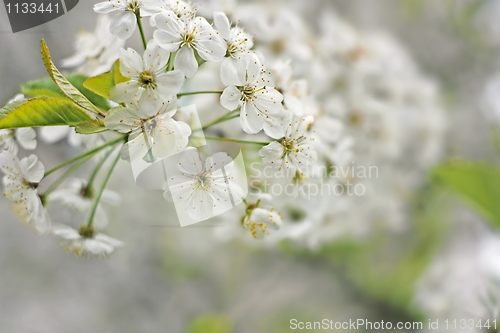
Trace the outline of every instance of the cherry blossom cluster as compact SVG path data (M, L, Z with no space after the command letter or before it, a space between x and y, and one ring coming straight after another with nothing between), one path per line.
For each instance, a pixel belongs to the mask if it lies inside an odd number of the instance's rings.
M179 208L195 223L212 218L221 222L227 228L216 228L221 239L265 239L272 244L288 238L313 248L347 235L364 236L376 225L398 230L406 225L406 199L424 182L426 170L440 159L445 128L438 91L433 82L422 75L405 50L395 41L383 34L362 34L326 10L315 27L307 26L292 7L302 5L293 1L288 9L263 3L239 4L228 0L222 8L209 1L201 1L198 8L192 3L179 0L108 0L93 6L99 15L95 32L82 32L77 36L74 55L60 63L99 83L97 91L106 97L107 108L101 109L93 125L98 128L91 134L78 134L69 126L45 127L38 129L38 136L45 143L55 143L66 137L71 145L85 152L47 171L35 155L18 159L19 148L32 149L36 148L35 130L28 128L0 130L0 146L5 152L0 154L5 196L12 201L14 211L22 222L31 225L40 233L52 233L62 238L64 248L78 255L104 255L112 253L121 242L102 233L108 224L107 207L120 204L120 196L105 187L119 159L135 165L163 163L162 190L172 216ZM228 154L229 145L237 144L244 159L245 184L235 182L242 170ZM93 165L94 170L88 179L69 178L84 162ZM78 213L74 227L56 215L65 207ZM181 156L174 167L178 175L167 175L165 167L173 156ZM60 176L52 185L38 186L55 171ZM142 42L143 50L126 47L131 38ZM368 176L354 170L376 166L377 172ZM103 168L109 168L100 187L96 186L97 176ZM217 153L211 154L201 148L208 140ZM23 101L22 95L5 107L10 110ZM183 109L193 104L197 114L186 114ZM341 193L321 193L325 188L342 189ZM98 89L110 83L113 87L103 93ZM360 191L349 194L351 186Z
M225 7L249 31L254 33L255 49L264 55L276 87L282 93L284 106L294 114L295 121L285 122L285 136L260 151L265 169L252 168L251 188L261 188L274 195L273 204L281 213L285 222L283 227L268 237L270 245L288 238L299 244L314 248L343 237L363 239L377 227L390 232L398 232L408 227L410 221L408 201L414 192L426 182L428 169L442 160L446 130L446 115L436 83L421 72L411 57L399 42L383 32L360 32L327 8L318 17L315 26L296 13L310 13L306 2L294 1L288 2L286 7L261 1L244 4L226 0ZM308 174L291 172L296 194L286 182L267 179L266 165L286 165L293 171L295 165L306 166L310 160L315 161ZM224 240L238 237L240 228L219 229L215 232ZM294 148L299 148L300 156L294 159ZM216 6L216 2L206 1L207 6ZM315 134L303 136L303 132Z
M77 72L98 80L104 75L113 75L113 85L106 96L109 108L101 109L93 125L98 127L92 134L77 134L69 125L38 128L38 136L44 143L53 144L67 137L70 145L85 152L47 171L36 155L18 158L19 147L30 150L36 148L36 131L30 128L0 130L0 167L3 173L4 194L12 203L13 209L20 221L31 226L40 234L53 234L62 238L62 247L77 255L108 255L123 243L102 233L109 223L105 206L120 204L120 196L105 187L119 159L134 163L155 163L176 154L184 154L177 166L182 175L163 180L164 195L175 203L183 202L188 215L196 221L202 221L214 216L219 207L230 204L244 206L244 212L235 209L241 229L251 238L262 238L283 225L282 216L271 204L275 199L259 190L251 194L256 200L246 200L244 186L235 184L230 170L237 168L227 153L221 152L209 156L195 144L195 133L202 131L204 140L214 141L219 150L224 150L224 142L242 144L245 160L256 160L284 174L282 181L292 184L306 182L318 159L322 140L315 132L314 117L310 110L316 108L305 81L295 79L290 61L285 60L274 70L262 52L254 49L254 36L219 9L201 17L193 4L184 1L162 0L110 0L94 5L94 11L100 14L95 32L79 32L75 45L76 53L60 63L65 68L75 68ZM195 104L201 119L208 121L200 128L179 111L184 105ZM88 180L71 176L85 162L95 167ZM145 51L124 47L133 35L140 36ZM3 110L11 110L29 100L17 95ZM65 208L70 210L76 222L70 224L59 215ZM101 186L96 186L99 172L108 167ZM340 137L340 127L328 129L332 137ZM51 185L45 182L53 172L59 176ZM149 40L145 32L147 24L152 31ZM336 127L340 122L330 119Z

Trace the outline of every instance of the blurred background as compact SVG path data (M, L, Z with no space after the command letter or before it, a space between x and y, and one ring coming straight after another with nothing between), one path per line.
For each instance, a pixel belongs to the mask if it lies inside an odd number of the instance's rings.
M329 10L362 34L381 32L395 40L422 74L436 85L445 125L439 135L440 155L426 169L419 184L404 196L407 222L403 228L373 228L361 237L341 236L311 247L284 238L273 246L259 246L237 238L221 242L214 227L202 225L178 229L175 215L165 215L164 198L134 185L129 165L121 163L109 186L122 195L122 206L110 210L111 225L107 233L127 244L107 259L79 259L62 251L54 237L39 237L18 223L6 200L0 200L0 332L46 333L67 332L101 332L278 333L290 331L290 320L307 321L363 319L374 321L423 321L425 332L428 319L495 319L500 305L496 282L500 275L500 239L495 218L485 218L484 207L476 200L453 194L445 184L450 172L443 168L434 173L435 165L455 161L482 161L491 166L499 163L497 130L500 121L500 36L500 3L495 0L376 0L314 0L306 2L272 2L272 11L278 19L285 10L300 18L307 29L318 31L318 17ZM4 104L17 93L22 82L46 76L39 50L39 40L45 37L55 63L73 54L74 35L81 29L93 32L97 18L92 9L95 0L83 0L73 10L53 22L12 35L5 10L0 9L0 104ZM50 146L40 142L36 153L44 164L51 165L73 153L65 142ZM484 183L475 183L490 207L500 206L500 197L490 195L500 188L499 181L479 177ZM229 1L198 1L204 11L212 7L237 11L239 5ZM457 332L493 332L497 330L474 327ZM128 44L140 49L139 38L135 34ZM389 50L383 53L389 63L397 57ZM363 223L364 215L358 215L348 223ZM316 50L330 47L327 36ZM253 5L254 1L245 1L241 5ZM486 187L493 188L492 192L481 192ZM331 44L337 43L332 33Z

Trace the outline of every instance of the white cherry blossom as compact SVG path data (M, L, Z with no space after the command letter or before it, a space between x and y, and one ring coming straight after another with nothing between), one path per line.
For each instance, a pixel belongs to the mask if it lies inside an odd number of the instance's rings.
M196 12L196 8L194 7L193 6L191 2L184 1L180 0L160 0L165 10L174 12L181 20L183 20L194 17Z
M190 126L181 121L177 121L172 118L177 111L176 97L172 99L174 100L165 102L152 104L147 101L142 101L138 104L131 104L126 107L117 107L110 110L104 121L106 127L120 132L129 134L128 142L122 150L122 158L132 162L142 159L148 162L153 162L158 159L166 157L183 150L187 146L189 137L192 133Z
M52 228L51 232L55 235L60 237L64 240L61 244L62 247L73 254L78 257L83 256L87 257L94 256L106 256L112 254L116 247L124 246L122 242L118 240L101 233L97 233L93 227L88 227L84 225L78 230L65 225L57 225Z
M183 22L173 11L166 11L159 14L155 17L156 24L158 28L154 33L154 41L161 47L170 52L178 51L174 61L174 69L180 70L189 78L193 77L198 68L198 63L196 59L195 50L204 61L217 62L222 60L226 52L225 45L218 32L213 29L206 19L202 17L188 18Z
M275 89L271 82L261 75L261 66L256 56L251 57L247 57L242 61L238 62L238 72L234 82L223 91L220 100L222 106L231 111L241 107L240 114L240 123L244 132L251 134L255 134L264 129L265 133L274 138L278 138L283 136L283 128L281 118L283 95Z
M137 25L136 13L140 14L141 17L151 16L159 12L162 8L161 3L157 0L109 0L94 5L94 11L101 14L107 14L112 13L113 15L109 30L112 34L117 36L122 39L126 39L130 38L136 29Z
M238 67L238 61L241 61L245 57L251 55L250 50L253 46L253 40L252 36L239 27L232 27L225 13L221 12L214 12L214 23L221 36L226 43L226 54L224 59L221 64L221 81L226 85L231 85L238 79L236 78Z
M243 225L245 229L249 230L255 239L262 239L264 236L269 234L269 229L278 230L282 224L282 218L279 212L274 211L274 207L268 206L271 200L271 196L267 194L260 194L258 201L254 204L248 204L245 217L243 219Z
M19 128L21 129L16 129L0 130L0 150L5 150L17 155L20 146L25 149L30 150L35 149L37 144L35 131L31 128Z
M283 103L286 108L292 112L295 116L300 117L317 114L318 110L318 106L315 98L310 93L307 79L295 79L291 60L289 58L288 60L275 62L271 68L272 78L273 76L277 88L283 95Z
M168 178L168 186L174 202L187 202L186 211L190 218L196 221L200 221L205 220L213 216L214 212L219 206L226 207L231 207L240 201L243 197L243 191L239 185L232 179L231 172L234 167L234 161L225 153L221 152L208 157L203 163L197 149L190 149L185 151L177 167L182 173Z
M58 189L51 193L47 198L50 206L55 205L59 206L60 205L67 206L80 217L81 217L83 221L87 221L89 217L95 200L94 189L88 187L86 181L76 178L70 180L64 188ZM119 194L109 189L104 189L100 201L97 206L94 221L94 225L98 228L106 228L109 222L109 219L103 204L115 206L120 204L121 199Z
M111 22L109 16L104 15L98 17L97 24L94 32L90 32L82 30L77 33L74 45L76 53L70 57L66 58L61 61L62 67L69 68L77 67L78 72L86 75L93 76L101 74L109 70L114 62L119 58L119 49L124 46L125 41L110 33L108 28Z
M308 132L309 128L314 121L313 117L309 116L298 120L290 121L287 125L285 136L278 141L274 141L262 148L259 153L263 158L263 161L268 164L273 165L281 171L285 172L285 177L290 178L296 176L297 172L301 176L307 176L307 172L317 158L317 153L313 148L313 139Z
M184 81L184 77L182 72L176 70L166 72L167 63L171 54L160 47L150 40L142 58L135 50L130 48L120 50L120 71L123 76L130 78L130 81L124 82L117 85L112 89L110 98L116 102L123 102L128 103L147 99L153 103L158 100L165 101L171 98L178 93Z
M2 180L4 188L4 196L11 200L14 213L23 224L27 224L33 227L37 231L41 233L47 232L49 227L50 222L37 191L37 187L44 175L45 170L43 165L34 154L19 160L16 156L9 152L2 152L0 155L0 170L5 174Z

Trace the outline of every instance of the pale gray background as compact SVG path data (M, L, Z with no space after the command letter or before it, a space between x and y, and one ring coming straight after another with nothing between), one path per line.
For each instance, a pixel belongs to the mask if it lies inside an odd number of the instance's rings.
M7 200L0 198L0 332L42 333L91 332L183 332L190 317L204 313L227 313L236 321L236 332L248 333L265 332L281 332L273 327L285 327L292 314L305 319L323 317L338 320L357 318L402 320L405 316L395 309L387 308L359 292L344 276L341 268L332 267L321 259L313 260L309 257L292 257L277 250L252 251L241 245L217 245L209 228L178 229L150 227L165 222L162 207L164 202L160 195L136 187L131 178L128 166L123 162L109 185L123 195L123 207L113 211L113 222L108 233L126 242L126 246L108 259L102 260L77 259L61 250L53 236L39 237L18 222L9 209ZM423 69L438 79L452 98L451 120L452 124L451 143L464 157L491 158L491 149L484 135L476 135L487 130L487 122L477 109L477 97L487 76L499 67L498 49L492 46L486 51L473 49L455 29L450 14L440 1L429 0L424 14L415 19L405 16L401 0L345 0L341 1L311 1L311 12L302 14L311 19L324 6L335 6L346 17L365 29L388 29L413 53ZM45 38L56 63L73 52L72 43L78 28L93 30L96 17L92 10L93 0L82 0L76 8L57 20L15 35L10 32L4 7L0 8L0 105L15 94L19 83L46 75L39 53L39 38ZM65 154L65 144L52 147L43 146L36 152L45 164L50 165ZM139 39L135 34L132 39L137 46Z

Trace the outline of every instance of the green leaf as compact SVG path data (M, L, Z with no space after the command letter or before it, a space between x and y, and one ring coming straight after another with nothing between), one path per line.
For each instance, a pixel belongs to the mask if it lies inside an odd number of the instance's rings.
M31 81L21 84L21 91L25 96L32 97L46 96L53 97L67 97L59 88L49 76L44 78ZM79 73L74 73L67 76L67 80L85 96L93 104L103 110L109 110L109 104L107 99L96 94L90 90L84 87L84 83L88 78L87 76Z
M17 102L7 105L8 109L2 109L3 116L0 120L0 129L6 129L28 127L75 125L93 119L85 111L79 108L71 101L65 98L43 97L39 97L28 100Z
M50 77L40 79L31 81L21 84L20 89L22 94L28 97L37 97L41 96L56 97L66 97L62 92L52 80Z
M111 71L88 79L83 83L83 86L98 95L109 99L111 89L118 84L124 82L128 81L129 79L121 75L120 68L120 63L118 59L114 64Z
M494 165L478 162L461 161L442 165L434 169L432 174L435 181L454 193L463 200L467 202L488 220L497 227L500 227L500 168Z
M211 314L209 315L203 315L196 317L190 322L186 331L188 333L233 333L233 327L232 320L225 315L215 314Z
M56 84L66 96L83 109L91 113L94 113L102 115L102 112L93 104L74 86L63 76L55 66L52 61L50 55L49 50L43 38L41 44L41 48L42 58L44 62L46 68L50 76Z
M103 97L108 98L110 97L110 91L114 85L114 77L111 71L88 79L84 82L84 87L85 87L96 94Z
M112 68L112 70L114 77L114 81L115 85L125 82L130 81L130 78L125 77L121 74L120 67L120 62L118 59L114 64Z
M8 104L0 110L0 120L7 116L7 115L15 109L26 103L27 103L28 100L20 100Z
M102 120L98 119L95 120L91 120L82 122L75 125L75 130L77 133L84 134L91 134L100 133L108 130L105 126Z

